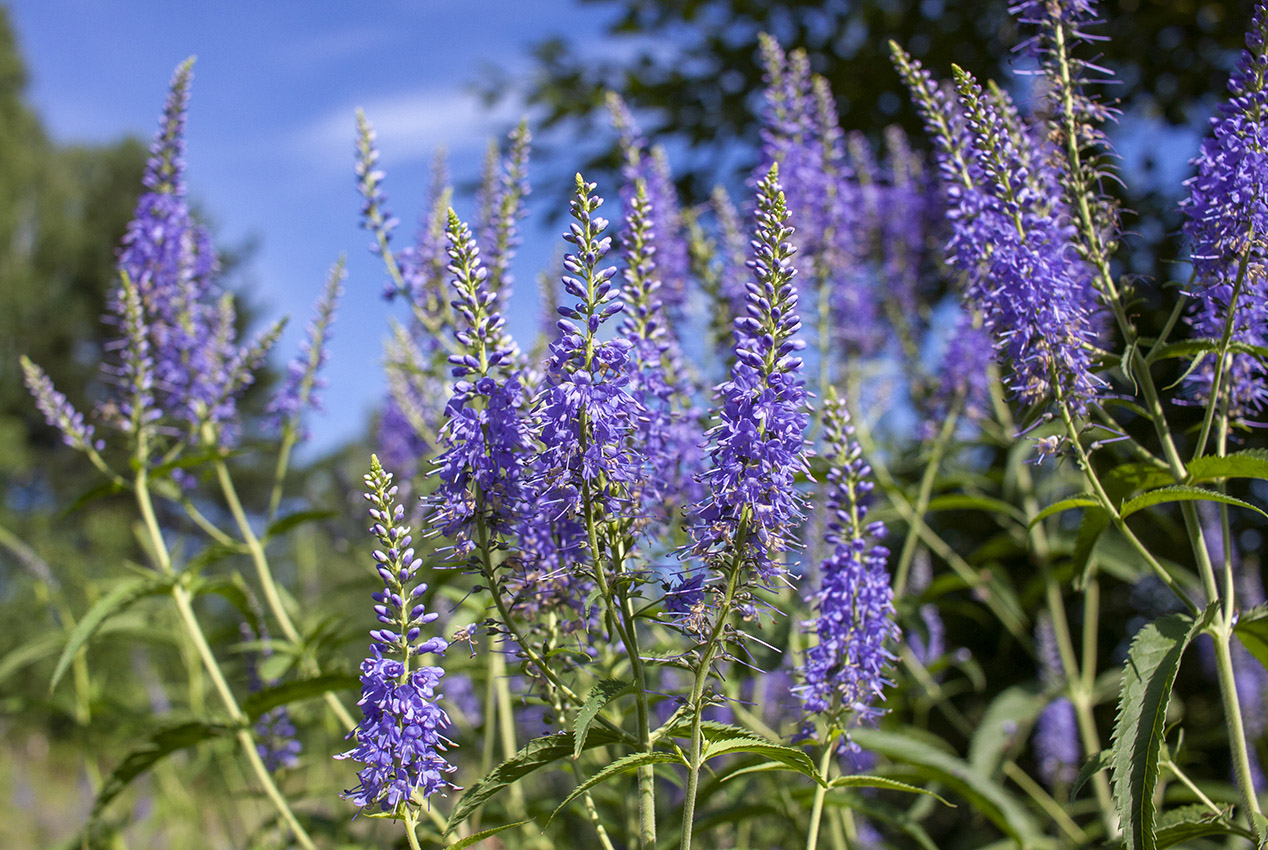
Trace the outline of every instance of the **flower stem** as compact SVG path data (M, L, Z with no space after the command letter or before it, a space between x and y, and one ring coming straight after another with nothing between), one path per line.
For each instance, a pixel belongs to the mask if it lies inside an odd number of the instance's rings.
M831 735L825 743L824 750L819 763L819 777L824 784L817 784L813 801L809 828L807 833L806 850L816 850L817 847L829 773L831 766L831 758L834 751L837 735Z
M185 584L178 582L172 586L171 593L186 630L233 723L239 727L235 736L260 783L299 843L306 850L315 850L315 845L281 793L260 756L246 716L242 711L226 681L192 608L192 598ZM170 555L159 527L148 488L148 468L142 463L136 474L135 490L138 503L159 567L165 574L175 575ZM143 437L138 445L138 457L145 458L145 442Z

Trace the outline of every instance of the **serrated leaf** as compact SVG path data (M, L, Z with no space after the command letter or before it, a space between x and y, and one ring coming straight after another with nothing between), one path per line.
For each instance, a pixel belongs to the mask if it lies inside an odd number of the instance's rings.
M1264 667L1268 669L1268 605L1262 605L1241 614L1235 627L1235 633L1243 645Z
M1144 493L1131 499L1122 505L1119 513L1125 518L1141 510L1159 504L1181 501L1210 501L1248 508L1268 518L1268 514L1256 506L1237 498L1213 491L1186 485L1173 485Z
M900 731L859 728L851 731L851 738L861 747L885 756L898 764L910 766L914 772L928 779L942 783L962 796L1011 838L1025 846L1032 845L1039 834L1030 816L1015 798L997 782L983 775L966 762L923 741L909 731Z
M234 735L235 729L231 725L198 721L188 721L164 727L151 734L145 742L132 750L107 778L98 793L91 810L90 821L95 820L109 803L123 791L131 781L152 767L155 763L174 752L194 746L206 740Z
M609 764L575 788L552 813L548 819L547 823L553 820L564 809L588 790L618 775L637 769L642 766L668 763L683 764L683 760L676 754L654 751L629 754Z
M1194 804L1162 812L1159 816L1156 829L1157 847L1161 850L1198 838L1214 835L1236 834L1251 838L1246 832L1230 823L1228 818L1232 810L1231 806L1221 813L1214 812L1206 805Z
M831 789L865 787L899 791L930 796L949 807L955 808L955 806L939 795L926 789L886 777L871 775L858 774L838 777L828 784Z
M1154 350L1151 355L1152 359L1171 359L1218 352L1221 347L1221 339L1193 339L1170 343ZM1257 346L1233 340L1228 343L1228 352L1250 354L1268 360L1268 347Z
M471 785L459 799L448 819L445 831L448 835L489 799L503 789L533 772L553 762L572 757L573 750L572 735L566 732L560 732L532 739L513 757L502 762L487 775ZM604 729L591 729L586 739L585 748L614 743L618 739Z
M338 515L336 511L324 510L306 510L296 512L280 518L271 524L266 531L262 541L266 541L271 538L285 533L303 524L330 518Z
M1044 508L1029 521L1028 528L1033 528L1036 524L1050 516L1069 510L1080 508L1091 508L1100 506L1100 502L1093 496L1089 494L1081 494L1072 497L1066 498Z
M817 766L807 753L802 750L764 739L749 733L742 737L734 737L710 741L702 753L702 761L708 761L719 756L732 753L746 753L758 755L785 765L791 770L801 773L821 785L825 784L818 774Z
M589 728L600 710L610 702L632 689L631 682L614 679L604 679L594 685L581 708L578 712L574 728L574 737L575 741L573 757L580 758Z
M1078 772L1069 792L1070 799L1074 799L1078 793L1094 775L1110 767L1113 760L1113 748L1103 750L1085 759Z
M945 494L932 498L928 505L927 512L934 512L948 510L979 510L1004 515L1022 524L1026 522L1025 515L1015 506L1003 500L981 495L961 494Z
M242 711L253 721L258 720L262 715L275 708L319 696L334 691L357 690L360 686L360 678L344 673L325 673L314 677L289 681L270 687L265 687L247 697L242 704Z
M1000 693L991 703L974 730L969 746L968 761L973 768L985 776L994 776L1000 769L1005 752L1012 743L1026 740L1030 729L1047 702L1037 684L1011 686Z
M1111 775L1126 850L1156 850L1154 791L1157 785L1165 715L1183 652L1198 630L1199 622L1184 614L1172 614L1148 624L1137 633L1129 650L1112 741Z
M1261 449L1250 449L1222 456L1205 456L1192 461L1186 466L1192 481L1206 481L1224 478L1254 478L1268 480L1268 451Z
M475 833L445 847L445 850L464 850L485 839L504 831L530 823L530 821L518 821L520 822L511 823L488 829Z
M177 580L175 576L155 576L148 578L129 579L118 584L105 596L98 600L76 624L70 635L55 668L49 687L50 694L64 675L76 653L87 643L106 620L124 610L137 601L148 596L159 595L169 592Z

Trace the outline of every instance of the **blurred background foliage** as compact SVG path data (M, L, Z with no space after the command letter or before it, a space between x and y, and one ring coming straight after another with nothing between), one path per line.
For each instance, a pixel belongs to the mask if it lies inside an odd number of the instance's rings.
M20 380L19 354L36 359L80 410L91 409L103 345L112 333L99 321L114 277L115 249L133 210L146 154L144 143L132 138L104 148L53 145L24 101L25 72L4 7L0 6L0 623L0 765L0 847L39 847L67 837L84 821L93 786L137 737L150 712L172 698L159 680L179 681L196 668L158 605L112 621L118 638L93 645L92 677L82 665L50 696L48 681L67 632L124 564L143 562L129 498L109 495L66 509L102 481L44 425ZM713 185L746 176L757 158L762 87L755 37L769 31L788 49L804 47L837 96L843 124L878 140L884 127L899 122L919 140L917 120L889 63L887 41L894 38L941 76L955 63L985 76L1008 77L1016 35L1004 1L888 0L765 3L751 0L583 0L615 9L610 52L558 38L536 45L528 100L546 109L545 124L571 124L580 138L607 128L603 92L617 90L639 115L650 138L691 152L675 161L686 202L703 201ZM1120 81L1109 93L1132 120L1202 128L1221 95L1252 4L1190 0L1116 0L1104 4L1104 64ZM270 551L281 583L325 621L302 623L301 632L325 636L322 651L349 672L364 644L365 600L375 581L367 566L358 494L369 437L296 469L289 491L295 504L328 510L333 516L302 528ZM1001 689L1034 678L1021 642L989 623L976 589L937 579L919 602L938 602L954 651L926 683L903 683L892 705L954 741ZM130 836L129 846L248 846L251 838L198 798L204 786L230 795L245 793L245 778L229 773L213 746L166 763L132 800L134 811L160 806ZM928 520L974 566L1008 575L1024 610L1040 602L1023 540L982 512L947 511ZM340 735L313 708L296 723L309 731L305 788L332 795L350 781L325 755L338 750ZM944 484L988 493L1002 488L1002 449L980 449L947 473ZM1163 222L1158 238L1170 239L1177 227L1172 206L1181 188L1144 181L1124 205ZM1150 604L1124 583L1109 595L1104 645L1118 660L1124 651L1122 625ZM239 487L261 512L271 465L248 452L236 463ZM64 809L28 808L37 788L53 784L67 791ZM920 457L895 457L891 471L909 486L922 469ZM1189 715L1217 727L1218 703L1194 699ZM193 684L176 710L198 713L206 696ZM230 644L237 622L225 605L217 638ZM495 69L481 83L492 97L508 83ZM482 721L455 711L459 725L474 734ZM910 628L919 628L917 607L911 602L903 612ZM224 258L231 276L249 251ZM202 506L213 521L226 519L215 503ZM615 153L591 164L615 170ZM1140 164L1148 173L1155 153L1145 149ZM1107 728L1113 711L1103 705L1099 717ZM955 821L956 813L937 811L936 820ZM1169 533L1154 528L1155 544ZM982 668L992 671L988 693Z

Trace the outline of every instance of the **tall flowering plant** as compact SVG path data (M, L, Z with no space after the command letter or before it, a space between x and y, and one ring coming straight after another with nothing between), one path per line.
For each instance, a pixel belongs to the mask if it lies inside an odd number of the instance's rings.
M608 96L621 159L613 194L579 174L572 181L559 270L543 274L539 338L521 343L511 291L530 190L528 125L491 147L470 225L439 161L412 242L400 244L373 127L357 115L355 171L363 222L404 318L391 328L366 490L372 552L327 512L305 509L287 473L318 391L345 270L332 270L300 350L269 400L252 399L281 324L243 344L232 297L221 292L213 240L190 210L183 162L190 65L178 68L119 261L99 405L77 408L34 362L22 362L38 410L139 512L138 563L79 618L65 606L54 687L72 671L80 725L92 725L94 675L82 650L130 627L120 613L150 597L171 599L180 680L159 677L138 651L134 663L159 723L107 776L89 773L96 797L85 841L101 839L111 801L150 768L164 781L212 763L226 821L250 831L244 843L387 846L467 848L489 838L512 847L894 846L1163 847L1186 841L1265 842L1260 800L1267 623L1256 549L1264 531L1257 487L1268 475L1254 424L1264 405L1262 144L1268 10L1257 4L1242 59L1183 190L1185 256L1165 259L1191 276L1170 289L1121 273L1134 242L1119 210L1112 106L1102 99L1095 3L1080 0L1013 3L1022 52L1017 79L998 85L955 66L943 83L897 44L894 62L929 136L931 156L895 127L877 142L851 130L809 53L756 39L767 87L753 179L693 205L619 96ZM237 487L258 459L273 473L258 494ZM207 760L162 760L179 749L203 744ZM308 481L343 481L342 457ZM40 653L0 657L5 676ZM1194 642L1204 671L1180 664Z

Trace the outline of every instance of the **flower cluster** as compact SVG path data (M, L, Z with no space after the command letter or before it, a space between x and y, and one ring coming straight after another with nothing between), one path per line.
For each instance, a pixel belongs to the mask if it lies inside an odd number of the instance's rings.
M370 503L371 530L382 548L373 552L377 570L386 587L373 595L377 617L383 627L371 631L370 655L361 665L363 719L349 737L355 738L356 746L335 758L352 759L364 765L359 774L360 784L343 795L358 806L398 814L420 792L425 797L452 787L445 775L455 769L442 755L449 743L442 733L450 721L438 704L436 690L445 671L436 666L414 666L415 657L428 653L444 653L448 643L438 635L422 640L422 629L436 619L436 613L428 613L420 599L428 587L417 580L422 561L416 558L409 527L403 524L404 508L395 501L397 489L377 458L373 456L365 496Z
M1038 718L1035 734L1035 746L1041 775L1051 786L1073 782L1080 759L1079 739L1074 706L1067 696L1057 695L1051 699ZM1055 631L1051 618L1045 614L1036 622L1035 643L1042 683L1049 692L1058 691L1066 686Z
M505 322L496 308L498 299L488 286L488 272L479 259L479 251L469 229L451 209L447 229L455 298L452 304L462 324L455 334L461 352L450 356L453 376L458 378L445 411L446 420L440 437L444 450L437 462L436 472L439 482L433 503L438 530L454 541L454 556L462 561L477 547L473 534L479 523L486 533L496 535L509 530L524 509L523 466L529 442L520 413L522 390L514 361L516 350L505 331Z
M214 281L218 262L207 229L194 222L185 196L184 169L184 132L192 65L191 59L177 69L143 179L145 187L123 240L117 265L124 282L111 301L111 314L125 327L123 364L118 371L125 382L132 377L137 359L142 356L152 364L152 400L163 416L184 424L195 442L205 438L204 427L209 427L213 439L232 440L236 414L236 395L251 382L253 372L280 332L280 325L268 330L254 345L240 350L236 343L236 316L231 297L220 292ZM126 327L130 321L127 288L136 288L142 310L147 348L143 355L137 352Z
M690 405L690 389L683 377L685 370L681 348L669 329L669 320L660 294L658 237L654 228L654 217L645 182L639 179L626 216L624 290L628 302L619 331L622 337L632 342L633 367L629 393L645 408L647 414L638 421L634 439L643 448L651 467L640 497L642 512L666 522L672 519L681 505L693 503L703 496L695 477L703 468L704 456L699 447L700 436L695 426L695 412Z
M294 429L297 440L306 440L308 435L301 421L306 408L321 409L321 403L316 391L326 384L318 374L328 357L328 345L338 300L343 295L344 265L341 259L331 270L324 289L315 306L315 314L308 327L307 337L301 345L299 354L289 363L285 384L281 390L270 402L268 409L278 430Z
M297 731L286 705L281 705L264 713L254 725L257 752L270 772L297 766L302 747L297 737ZM254 620L255 625L244 621L240 626L240 633L245 641L254 642L259 648L249 650L244 658L249 692L257 693L267 685L260 675L260 662L272 654L268 631L258 613ZM277 682L267 682L270 687Z
M1265 115L1268 103L1268 6L1259 2L1247 37L1246 48L1229 82L1230 97L1212 121L1212 135L1202 143L1200 154L1191 162L1197 173L1185 183L1189 193L1180 205L1186 217L1184 232L1189 244L1196 278L1188 321L1196 337L1220 340L1229 327L1232 341L1257 346L1268 345L1268 119ZM1227 401L1229 417L1237 421L1261 413L1268 399L1264 365L1260 357L1245 353L1230 354L1219 393ZM1187 385L1202 402L1210 397L1215 376L1214 358L1206 357L1202 365L1187 376Z
M761 48L765 71L767 108L764 119L762 172L777 163L790 212L799 225L793 239L809 278L801 284L826 294L810 302L826 313L818 317L818 326L828 337L820 341L820 356L826 356L839 339L852 354L874 354L883 344L879 294L866 266L871 239L871 219L867 214L865 192L848 158L833 98L825 80L812 76L806 52L799 50L786 56L773 37L762 35Z
M794 354L805 346L796 335L801 328L793 279L796 271L789 262L795 250L788 241L792 234L786 202L778 180L778 166L774 165L758 185L757 227L751 264L755 280L747 283L746 314L735 319L735 362L729 379L717 388L720 405L717 422L708 434L712 467L700 478L708 496L694 507L691 554L708 559L733 558L754 569L761 581L768 582L783 570L772 558L792 545L792 533L804 514L794 477L807 470L805 431L809 421L801 358Z
M607 102L615 126L620 136L620 146L623 158L621 173L625 182L621 196L628 209L634 201L638 185L643 185L649 209L649 223L655 245L658 276L662 286L661 298L668 317L676 321L681 317L688 296L691 267L688 247L682 238L682 213L665 152L662 148L650 146L639 130L624 101L614 93L608 93Z
M619 287L614 286L615 267L599 268L612 239L601 235L609 222L595 214L603 200L590 194L595 188L578 174L571 213L575 220L564 238L577 248L565 257L564 291L579 301L559 306L558 335L550 348L549 383L536 405L542 448L535 459L535 485L551 517L580 517L588 505L609 519L629 512L629 493L641 485L645 475L644 459L631 445L629 439L644 411L629 391L632 343L625 339L600 341L598 333L602 324L623 309Z
M800 673L803 682L794 689L808 713L822 714L839 723L843 714L850 714L852 722L871 723L883 713L875 704L888 682L887 673L895 657L889 647L899 638L887 565L889 551L878 542L886 533L882 522L866 523L868 494L872 491L871 470L862 457L844 401L832 397L825 402L824 420L829 462L827 511L830 517L825 536L832 550L819 569L819 586L810 600L817 616L811 623L819 642L808 650Z

